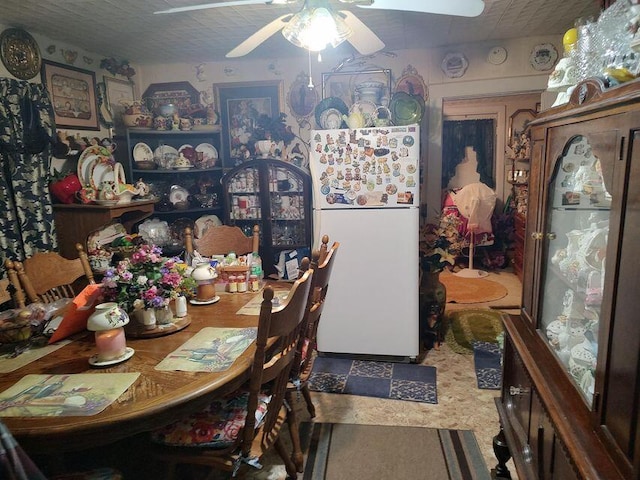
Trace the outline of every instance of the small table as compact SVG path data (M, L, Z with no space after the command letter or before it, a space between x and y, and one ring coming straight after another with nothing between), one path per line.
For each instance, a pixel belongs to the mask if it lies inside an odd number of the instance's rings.
M213 305L187 307L192 324L182 330L170 335L152 338L127 338L127 345L135 350L133 357L123 363L102 369L92 368L87 361L96 352L92 332L88 332L69 344L13 372L0 376L0 391L4 391L28 374L43 374L116 373L139 372L140 376L124 394L99 414L90 416L34 417L2 417L3 421L21 445L31 453L51 454L84 449L109 443L165 425L188 413L204 407L214 396L223 395L238 388L248 379L255 349L254 343L225 371L217 373L155 370L155 365L205 327L244 328L258 326L258 315L236 315L237 311L259 293L243 294L219 293L221 300Z
M72 259L78 257L78 253L75 247L76 242L86 247L86 241L89 234L93 231L117 219L122 223L127 232L131 233L132 227L154 213L154 205L159 200L135 200L129 203L110 206L91 204L57 204L53 205L60 254L66 258Z

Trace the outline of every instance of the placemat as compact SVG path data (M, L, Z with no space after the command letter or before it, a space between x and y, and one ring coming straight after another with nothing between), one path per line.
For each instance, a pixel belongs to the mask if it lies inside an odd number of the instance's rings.
M181 346L166 357L154 368L158 370L169 371L218 372L228 369L239 356L247 349L257 336L257 328L227 328L205 327Z
M98 414L113 402L133 384L140 374L136 373L91 373L87 374L53 375L27 375L11 387L0 394L0 416L4 417L29 416L88 416Z
M11 351L0 355L0 373L7 373L12 372L38 359L43 357L52 352L66 345L72 341L69 340L63 340L54 344L41 347L30 347L18 355L13 358Z
M241 315L259 315L262 301L263 301L263 291L256 295L246 304L235 313ZM278 299L279 303L280 302L284 301L287 297L289 293L289 290L274 290L274 299Z

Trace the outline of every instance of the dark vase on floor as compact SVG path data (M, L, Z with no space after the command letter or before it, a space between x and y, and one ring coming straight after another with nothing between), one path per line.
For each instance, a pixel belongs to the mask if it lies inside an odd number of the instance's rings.
M443 340L443 322L446 303L446 288L439 278L440 272L430 272L428 266L422 266L422 272L419 291L420 336L422 344L426 349L437 348Z

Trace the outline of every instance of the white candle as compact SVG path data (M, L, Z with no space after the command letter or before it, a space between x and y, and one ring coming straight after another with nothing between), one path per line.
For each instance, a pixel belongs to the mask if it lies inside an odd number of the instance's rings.
M110 361L121 357L125 354L126 348L126 340L124 330L121 326L118 328L95 332L95 340L98 353L98 361Z

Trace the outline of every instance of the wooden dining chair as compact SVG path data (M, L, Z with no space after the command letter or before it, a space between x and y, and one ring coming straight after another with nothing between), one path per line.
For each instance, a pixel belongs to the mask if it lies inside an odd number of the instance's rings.
M315 407L311 398L308 382L312 371L317 343L316 341L318 326L327 294L331 274L339 246L339 242L334 242L329 250L328 247L329 237L324 235L319 249L313 252L310 267L313 271L313 278L308 300L307 309L293 365L287 390L287 401L293 406L293 393L301 393L305 401L310 416L315 418ZM303 464L303 456L301 451L294 451L294 462L300 472ZM305 273L301 268L301 274Z
M285 401L288 380L305 315L313 273L310 269L295 281L285 301L277 306L273 306L274 290L269 286L265 287L261 306L250 379L244 387L229 396L213 400L207 408L153 432L150 439L157 445L150 449L155 458L169 464L168 474L171 479L177 464L204 465L237 474L239 469L247 465L257 467L260 457L273 446L284 462L288 476L296 477L296 466L281 439L280 432L286 422L295 422ZM290 431L296 431L292 450L300 450L300 443L297 435L298 425L289 423ZM303 259L308 266L309 260Z
M204 234L195 241L192 229L188 227L184 229L185 245L185 251L187 255L192 256L194 250L206 257L214 255L225 255L231 252L241 255L258 252L259 244L259 226L254 224L252 236L246 236L242 230L236 226L221 225L209 227Z
M76 259L66 259L56 252L38 252L21 262L8 259L4 263L9 278L16 286L16 302L19 307L24 307L27 302L35 302L50 303L62 298L74 298L78 292L88 284L94 284L95 280L85 251L81 244L75 244L80 257Z

